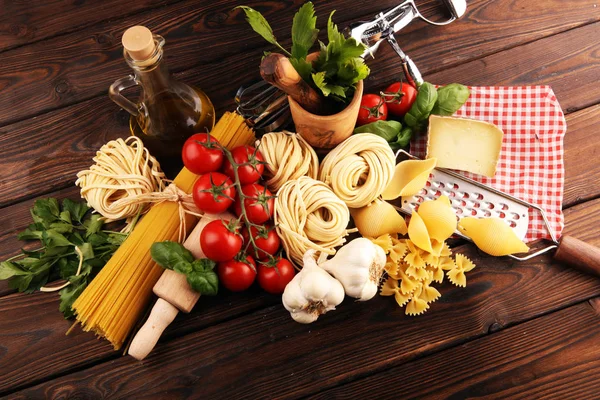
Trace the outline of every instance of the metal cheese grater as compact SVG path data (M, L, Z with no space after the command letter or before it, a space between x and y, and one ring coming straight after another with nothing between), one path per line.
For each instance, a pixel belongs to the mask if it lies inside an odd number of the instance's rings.
M476 217L498 217L507 223L521 240L525 237L528 229L530 210L541 213L545 226L555 244L550 245L538 251L523 257L512 255L508 256L519 261L524 261L557 248L557 239L550 227L544 210L538 206L527 202L468 178L450 170L439 168L435 168L431 173L425 187L416 195L395 200L390 202L397 210L410 215L424 200L434 200L443 195L449 198L458 219L469 216ZM400 149L395 156L398 162L408 159L419 159ZM467 240L472 241L460 232L456 230L455 234Z

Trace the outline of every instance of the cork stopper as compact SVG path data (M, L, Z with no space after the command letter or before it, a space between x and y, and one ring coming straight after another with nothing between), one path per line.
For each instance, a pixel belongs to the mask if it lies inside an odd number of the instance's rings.
M125 49L132 59L138 61L142 61L148 59L153 54L155 47L154 39L151 31L147 28L143 26L134 26L127 29L122 36L122 43Z

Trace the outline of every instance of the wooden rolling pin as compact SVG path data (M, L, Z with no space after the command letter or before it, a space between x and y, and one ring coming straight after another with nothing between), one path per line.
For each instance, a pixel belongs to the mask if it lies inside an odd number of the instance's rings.
M271 53L263 58L260 67L260 71L261 75L265 81L285 92L303 107L307 111L314 114L322 114L324 105L323 99L308 83L304 81L290 62L288 58L281 54L275 53Z
M171 270L165 270L153 288L153 292L159 297L151 311L147 321L137 333L129 347L128 354L140 361L144 359L153 349L165 329L175 318L179 311L189 314L201 295L192 289L187 282L185 275ZM201 232L208 223L216 219L230 220L234 216L228 213L220 214L205 214L198 223L184 243L184 247L190 251L196 259L206 258L201 249L199 240Z

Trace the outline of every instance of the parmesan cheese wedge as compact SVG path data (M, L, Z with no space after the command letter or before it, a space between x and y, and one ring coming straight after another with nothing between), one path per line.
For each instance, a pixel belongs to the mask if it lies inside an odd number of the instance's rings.
M437 167L466 171L490 177L494 177L502 145L503 135L502 130L493 124L479 120L431 115L429 119L429 124L427 150L427 158L437 158Z

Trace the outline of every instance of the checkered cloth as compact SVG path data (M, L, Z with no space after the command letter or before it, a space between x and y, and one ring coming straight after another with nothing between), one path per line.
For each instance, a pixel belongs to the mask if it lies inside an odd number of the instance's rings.
M483 120L495 124L505 132L503 144L495 178L490 178L466 172L460 172L465 176L531 203L539 206L546 212L550 225L556 237L560 237L564 225L562 211L562 204L564 180L563 149L563 139L566 132L566 123L564 115L553 91L549 86L520 86L516 87L470 87L471 95L466 104L454 116ZM526 242L550 237L539 212L530 209L528 233L525 238ZM411 142L411 153L421 158L425 158L426 148L426 134Z

